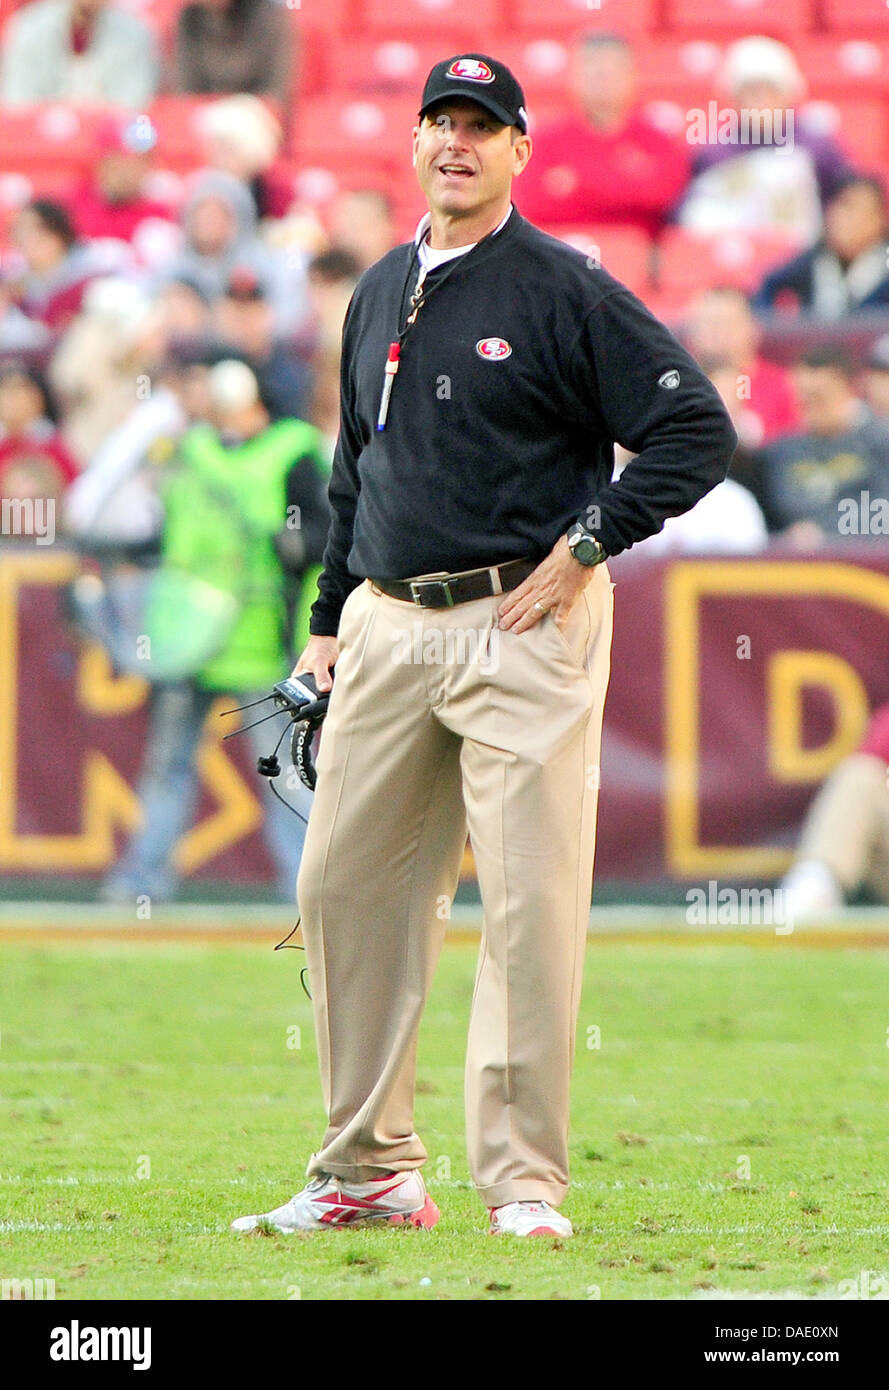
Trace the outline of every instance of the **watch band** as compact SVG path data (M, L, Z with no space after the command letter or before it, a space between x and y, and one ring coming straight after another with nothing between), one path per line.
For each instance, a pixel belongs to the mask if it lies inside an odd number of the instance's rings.
M592 567L606 560L607 556L601 541L592 533L588 531L580 522L575 522L566 535L570 551L578 562L588 567Z

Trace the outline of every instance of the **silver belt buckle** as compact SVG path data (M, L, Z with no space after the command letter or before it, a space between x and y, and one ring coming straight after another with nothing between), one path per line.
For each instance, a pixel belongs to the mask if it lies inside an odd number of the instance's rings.
M425 607L440 606L454 606L455 601L451 593L449 582L441 579L432 579L428 580L409 581L412 598L413 602L419 606ZM422 592L434 586L438 586L445 599L445 605L434 605L423 602Z

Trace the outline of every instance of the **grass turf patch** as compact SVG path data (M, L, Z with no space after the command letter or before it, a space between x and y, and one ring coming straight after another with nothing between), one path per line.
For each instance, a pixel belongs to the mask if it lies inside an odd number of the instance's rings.
M654 1299L785 1293L835 1296L840 1281L887 1270L888 951L803 949L787 939L772 946L597 943L589 947L573 1087L572 1190L564 1207L578 1234L569 1241L493 1239L469 1179L463 1139L462 1070L476 947L463 941L446 945L421 1033L416 1123L430 1155L425 1177L443 1215L435 1233L386 1228L292 1236L229 1233L231 1217L276 1206L302 1185L305 1163L324 1130L310 1009L297 980L304 958L251 945L184 944L3 945L0 960L0 1278L53 1278L57 1298L270 1299Z

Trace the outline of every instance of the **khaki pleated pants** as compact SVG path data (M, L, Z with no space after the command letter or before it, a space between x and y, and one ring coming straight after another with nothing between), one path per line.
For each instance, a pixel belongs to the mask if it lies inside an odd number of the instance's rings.
M488 1207L531 1197L561 1202L568 1185L569 1087L592 885L602 716L610 666L613 588L605 565L595 568L561 630L549 615L521 635L497 629L500 594L442 609L424 609L381 593L368 579L351 592L343 608L338 635L341 648L318 758L318 778L298 883L328 1129L307 1170L357 1181L422 1165L428 1155L413 1126L417 1032L457 885L468 826L483 903L483 936L471 1010L465 1080L468 1157L474 1184Z

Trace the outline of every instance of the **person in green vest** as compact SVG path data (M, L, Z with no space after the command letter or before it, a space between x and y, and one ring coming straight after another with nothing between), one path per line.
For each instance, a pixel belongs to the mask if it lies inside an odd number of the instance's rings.
M198 580L229 601L218 606L225 616L212 653L196 640L198 668L178 680L159 679L152 683L147 747L138 791L144 820L103 887L103 898L121 903L145 894L154 902L174 897L178 884L173 848L193 818L198 791L196 754L207 713L216 696L226 694L239 706L266 695L287 673L305 638L305 616L313 596L299 592L317 572L328 530L327 466L322 435L310 424L296 419L271 420L254 373L243 361L222 360L209 371L213 422L196 424L184 436L162 490L164 517L160 564L167 577ZM264 834L276 869L279 895L292 902L306 824L270 795L265 802ZM195 620L175 603L175 582L162 589L168 611L152 614L159 631ZM269 752L283 721L271 720L250 733L255 755ZM288 799L306 817L312 796L302 788L287 790Z

